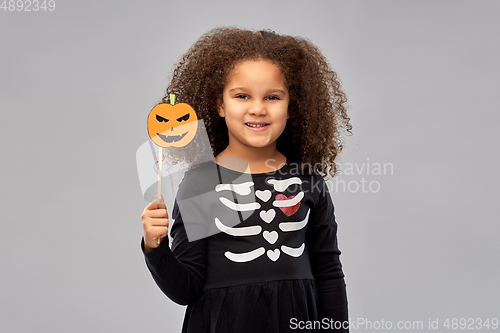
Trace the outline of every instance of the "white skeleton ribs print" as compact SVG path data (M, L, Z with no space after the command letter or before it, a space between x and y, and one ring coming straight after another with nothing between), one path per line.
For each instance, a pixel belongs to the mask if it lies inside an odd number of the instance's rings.
M218 197L219 201L226 207L234 211L239 212L255 211L260 209L258 215L263 222L262 225L257 225L241 227L229 227L216 216L214 220L215 225L221 232L234 237L262 237L265 241L266 246L261 246L250 251L239 253L228 251L224 253L225 257L231 261L239 263L249 262L265 254L272 262L276 262L280 257L281 253L293 257L299 257L304 253L305 243L303 243L298 247L294 247L283 244L279 247L274 246L283 235L280 233L286 233L295 232L305 228L308 222L310 209L304 217L294 220L288 218L294 215L299 209L304 193L299 189L303 181L298 177L292 177L290 178L281 180L275 179L267 179L266 183L273 187L274 191L278 193L272 198L273 192L268 189L263 190L255 189L256 202L241 204L236 203L222 196ZM236 184L220 184L215 187L215 192L232 191L241 196L245 196L254 192L250 188L256 184L252 181ZM266 203L272 199L272 208L267 210L262 208L262 204L258 202ZM266 230L266 226L278 223L279 233L275 230ZM297 193L292 194L289 189L293 185L299 185ZM284 194L288 190L289 196Z

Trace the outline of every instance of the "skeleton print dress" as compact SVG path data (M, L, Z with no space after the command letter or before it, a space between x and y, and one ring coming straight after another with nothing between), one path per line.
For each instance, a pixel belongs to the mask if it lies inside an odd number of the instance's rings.
M144 253L147 266L160 289L173 301L187 307L182 332L196 333L209 332L325 332L334 327L332 323L347 321L347 302L344 279L336 238L337 228L332 201L325 182L319 174L309 175L288 162L280 170L258 174L244 174L207 162L187 172L179 188L170 222L173 241L170 248L166 240L152 252Z

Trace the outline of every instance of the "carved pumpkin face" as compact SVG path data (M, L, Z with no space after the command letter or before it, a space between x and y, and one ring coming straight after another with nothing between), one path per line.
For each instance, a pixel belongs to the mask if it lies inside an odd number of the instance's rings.
M182 147L188 144L196 135L198 123L198 119L196 114L192 107L185 103L181 103L173 105L162 103L154 107L151 111L148 117L148 132L150 137L154 143L161 147Z

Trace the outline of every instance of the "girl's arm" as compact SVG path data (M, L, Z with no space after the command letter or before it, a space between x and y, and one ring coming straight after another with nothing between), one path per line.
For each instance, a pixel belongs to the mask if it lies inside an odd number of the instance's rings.
M150 252L146 252L144 246L144 238L141 244L144 254L147 266L160 289L173 301L181 305L188 305L201 294L204 284L206 257L206 247L204 238L189 243L186 233L184 225L176 202L172 213L174 222L171 228L171 234L173 238L172 250L169 245L166 237L157 248Z
M204 230L204 211L199 197L202 193L199 187L199 175L187 171L179 187L172 212L172 224L170 232L173 239L172 247L170 248L166 237L157 248L151 252L145 251L143 238L142 245L147 266L160 289L173 301L182 305L187 305L193 302L201 293L204 288L206 260L206 241L204 237L193 237L201 235L194 231ZM186 224L188 228L191 241L187 238ZM150 236L146 241L151 242L150 238L155 236ZM153 247L157 245L154 241Z
M311 212L310 223L308 230L308 238L310 258L313 274L315 278L318 292L320 305L320 320L324 318L328 318L329 322L334 321L343 322L346 329L337 330L334 332L348 332L347 326L348 320L348 311L346 289L342 267L339 257L341 253L338 248L337 239L337 224L335 220L334 207L326 183L320 175L315 174L314 180L317 184L320 191L318 198L314 207Z

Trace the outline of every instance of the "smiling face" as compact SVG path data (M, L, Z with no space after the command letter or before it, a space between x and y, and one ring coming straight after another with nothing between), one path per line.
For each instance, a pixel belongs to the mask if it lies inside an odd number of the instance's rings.
M289 93L282 74L277 66L266 60L245 60L235 66L230 74L223 92L223 100L218 106L219 115L225 118L229 136L229 146L233 151L238 148L241 152L249 147L258 148L276 148L277 139L282 133L286 125L288 114Z
M180 103L173 106L169 104L159 104L152 109L148 117L148 132L150 137L154 143L161 147L182 147L189 143L194 137L197 131L197 116L193 109L188 105L184 103Z

